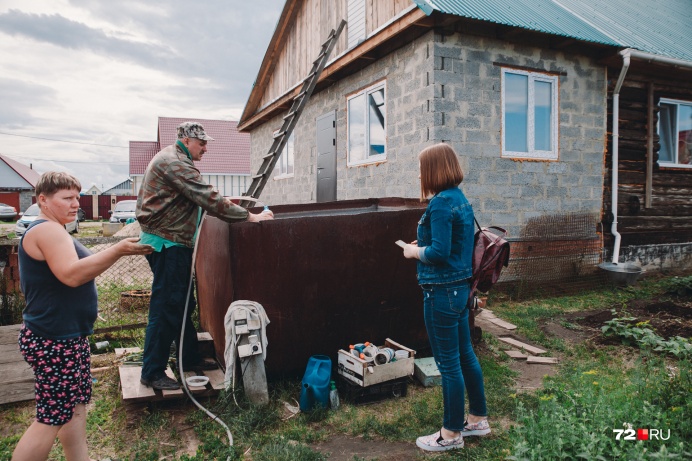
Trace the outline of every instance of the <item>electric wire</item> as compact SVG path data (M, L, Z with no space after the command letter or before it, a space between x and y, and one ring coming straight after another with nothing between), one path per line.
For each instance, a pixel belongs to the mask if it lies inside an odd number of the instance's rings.
M188 387L184 377L183 354L183 345L187 314L189 307L189 300L191 293L195 268L196 257L198 246L197 244L201 233L201 229L207 212L204 211L201 217L194 243L191 268L185 307L182 322L180 338L179 342L178 361L179 372L184 389L187 395L197 407L203 411L214 421L220 424L226 431L229 441L229 447L233 447L233 436L228 426L216 415L211 412L195 399ZM230 454L226 460L230 461Z
M197 407L203 411L214 421L220 424L226 431L229 441L229 447L233 447L233 437L230 429L225 422L206 408L195 399L188 387L184 374L183 358L184 336L186 325L187 314L189 307L189 303L195 272L195 265L198 246L198 241L201 234L201 230L207 213L205 210L201 216L194 243L190 275L183 318L179 343L178 358L177 362L183 388L188 396ZM239 196L237 197L226 197L232 200L233 199L252 201L257 204L264 205L260 201L251 197ZM230 461L230 454L226 460ZM233 388L234 401L235 399L235 393Z
M22 135L4 132L0 132L0 135L3 135L19 137L49 141L69 143L73 144L90 145L106 147L121 148L129 148L129 146L122 146L93 143L74 141L55 139L39 137L26 135Z

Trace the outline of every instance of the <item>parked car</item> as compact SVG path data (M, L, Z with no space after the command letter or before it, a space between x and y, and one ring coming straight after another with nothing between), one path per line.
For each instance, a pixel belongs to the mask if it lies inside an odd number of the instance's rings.
M129 218L136 219L135 213L137 200L123 200L116 203L114 210L108 212L111 214L109 222L114 223L126 223Z
M38 216L40 210L37 204L33 204L25 211L17 222L15 228L15 233L18 237L22 236L28 227ZM79 225L78 214L77 214L74 221L65 225L65 229L71 234L75 234L79 232Z
M84 222L86 218L86 215L83 209L79 208L78 213L78 221L80 222Z
M17 217L17 213L16 209L12 206L0 202L0 219L4 221L12 221Z

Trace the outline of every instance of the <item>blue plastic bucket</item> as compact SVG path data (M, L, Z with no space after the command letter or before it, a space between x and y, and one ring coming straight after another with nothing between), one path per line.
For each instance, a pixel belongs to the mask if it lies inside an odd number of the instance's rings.
M331 359L325 355L316 355L309 358L305 373L301 385L300 410L306 412L320 407L327 408L329 404L329 398L331 375Z

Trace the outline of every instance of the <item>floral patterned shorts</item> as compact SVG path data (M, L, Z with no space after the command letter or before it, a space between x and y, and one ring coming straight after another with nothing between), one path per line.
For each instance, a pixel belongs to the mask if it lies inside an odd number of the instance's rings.
M90 349L88 339L84 337L62 340L45 339L23 326L19 333L18 342L22 354L25 360L33 368L35 379L36 420L44 424L56 426L68 423L73 417L75 405L82 403L86 405L90 401L92 389L92 382L90 360Z

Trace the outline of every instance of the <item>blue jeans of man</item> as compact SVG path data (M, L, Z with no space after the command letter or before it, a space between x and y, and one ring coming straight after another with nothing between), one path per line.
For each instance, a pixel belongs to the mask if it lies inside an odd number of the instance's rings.
M164 375L169 360L171 344L175 342L178 351L188 289L190 278L193 250L186 247L172 246L146 256L153 273L153 281L148 320L145 339L143 358L142 378L148 380L158 379ZM197 334L191 319L196 304L192 291L190 292L183 344L183 366L191 365L199 361Z
M470 414L478 416L487 416L486 402L482 370L472 347L468 318L469 312L467 306L469 291L469 285L467 281L446 285L422 285L424 300L424 318L435 361L441 374L444 412L443 427L451 431L460 431L464 428L465 414L464 407L465 397L464 390L468 392Z

